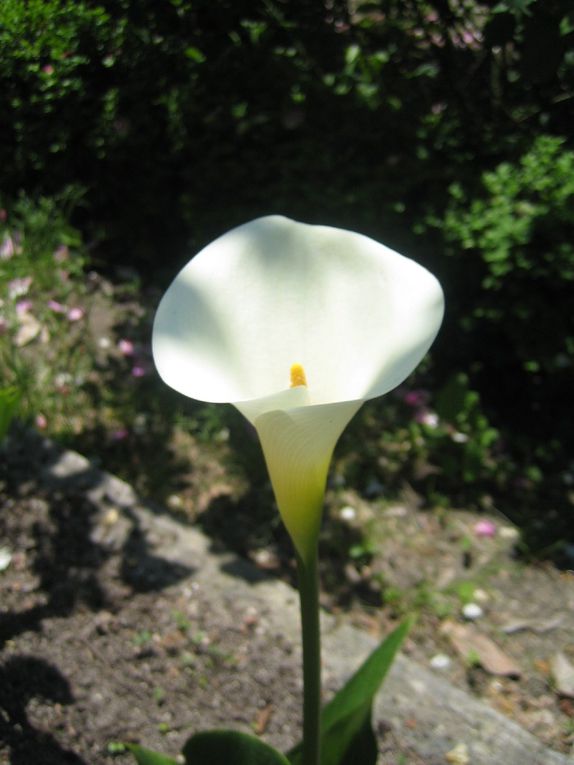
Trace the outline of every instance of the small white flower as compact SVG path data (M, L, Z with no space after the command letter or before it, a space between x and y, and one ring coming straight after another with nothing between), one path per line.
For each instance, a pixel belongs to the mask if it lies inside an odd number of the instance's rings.
M438 427L439 422L439 418L437 414L429 410L422 410L417 413L415 417L416 421L430 428L434 429Z
M15 278L8 283L8 295L11 300L26 295L28 292L32 283L32 276L26 276L28 277Z
M350 506L346 506L341 509L339 514L341 518L346 521L353 521L356 517L356 509Z

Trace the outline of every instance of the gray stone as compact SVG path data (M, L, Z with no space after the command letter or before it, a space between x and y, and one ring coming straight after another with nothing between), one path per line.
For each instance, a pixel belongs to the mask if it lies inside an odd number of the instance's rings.
M524 729L485 704L453 686L435 673L403 656L399 656L376 700L375 714L378 727L400 730L401 739L429 765L456 761L452 754L454 750L468 751L470 765L573 765L574 758L550 750ZM81 456L67 451L45 468L42 478L51 483L69 480L84 486L92 501L106 513L111 503L134 518L152 546L154 555L193 571L193 587L200 587L213 598L225 603L244 604L246 611L253 610L260 621L264 621L269 633L279 635L293 644L295 652L299 650L299 618L297 593L282 582L269 579L247 562L229 553L212 553L210 540L195 529L183 526L166 515L157 515L140 502L129 485L95 468ZM376 643L372 637L323 613L323 653L325 686L332 690L340 687L374 648Z

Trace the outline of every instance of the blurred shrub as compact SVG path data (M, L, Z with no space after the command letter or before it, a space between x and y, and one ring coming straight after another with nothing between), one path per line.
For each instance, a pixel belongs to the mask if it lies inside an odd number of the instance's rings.
M483 506L490 494L500 488L514 469L504 450L499 432L490 423L482 410L479 393L471 389L467 374L454 374L435 394L425 388L401 387L393 394L367 404L342 438L340 468L351 484L360 487L369 497L383 493L388 496L396 494L407 484L413 486L424 498L425 502ZM360 438L361 450L356 446Z
M0 200L0 240L2 244L0 255L0 276L7 284L11 279L33 276L33 291L37 293L54 291L57 296L65 300L70 292L78 286L72 281L82 276L87 262L80 232L68 222L72 211L81 201L81 191L70 187L57 197L42 197L34 199L22 194L13 202ZM56 270L59 264L61 268L59 275Z
M526 528L531 547L552 546L557 539L571 539L572 529L571 455L574 441L570 420L574 382L574 315L571 308L574 282L574 153L561 138L541 134L517 161L500 163L491 171L483 172L477 186L450 185L450 200L443 219L434 222L440 229L448 258L444 280L450 309L436 360L445 374L457 366L469 370L473 385L480 390L484 411L495 421L503 448L496 453L498 498L507 513Z
M84 204L76 209L74 221L86 241L98 243L99 266L133 265L156 284L192 251L233 225L268 212L361 230L430 266L445 284L448 301L447 321L433 352L437 379L446 384L459 369L470 373L462 408L453 419L437 412L439 427L398 418L385 437L388 467L431 463L439 472L424 479L427 488L486 481L508 475L497 450L503 441L516 461L513 475L528 489L539 486L548 468L556 477L556 496L562 497L560 472L572 438L566 416L571 400L572 319L568 311L572 264L572 146L551 136L570 135L574 117L574 22L571 0L390 0L319 3L260 0L3 0L0 4L0 162L3 192L15 199L21 188L37 197L50 197L71 184L85 189ZM77 232L61 224L55 210L52 234L34 222L43 204L13 212L0 229L2 252L21 251L0 263L5 280L28 279L32 262L39 266L27 299L35 304L29 312L47 330L57 316L44 312L36 291L42 281L64 305L66 285L54 280L53 255L61 245L76 253ZM13 339L20 323L12 297L1 309ZM431 212L436 225L433 240L427 224ZM41 329L26 351L44 336Z
M451 200L443 222L443 232L454 264L452 294L463 335L458 348L466 343L468 363L482 373L484 387L514 413L519 403L524 430L532 432L524 420L537 416L540 425L557 433L560 429L560 416L553 423L557 395L565 405L570 398L574 364L574 315L571 304L574 282L574 152L567 150L562 139L541 135L517 163L504 162L482 176L482 185L472 199L458 184L450 187Z
M82 386L91 363L86 330L84 299L87 291L84 275L85 258L80 235L68 222L69 208L74 196L71 191L67 200L43 198L33 201L24 196L0 209L0 282L6 287L0 300L0 385L18 391L19 413L24 420L35 420L40 428L46 427L49 420L55 428L55 419L66 420L79 411L82 403Z
M0 47L2 58L0 100L4 114L11 117L2 121L1 136L4 183L8 186L18 183L29 188L40 181L53 189L69 184L82 169L73 162L89 157L91 138L95 130L102 129L101 120L105 113L102 89L94 86L105 70L103 59L114 43L114 30L107 15L102 7L72 0L5 0L0 6ZM62 157L68 161L63 166Z
M455 375L437 392L434 405L437 417L436 426L429 435L429 462L440 465L442 473L455 485L451 488L455 497L463 484L473 484L485 492L502 478L502 466L495 449L499 440L499 433L490 423L482 410L479 394L470 388L468 377L464 372Z
M398 0L310 5L306 0L237 2L170 0L4 0L0 5L0 110L9 117L0 126L0 157L6 194L22 189L51 195L72 182L86 188L89 207L77 220L107 244L105 256L157 267L159 252L180 262L185 241L191 237L194 249L224 229L257 215L279 210L296 217L359 228L399 248L410 243L407 231L421 225L421 211L429 201L442 210L448 182L472 176L476 167L521 146L539 129L565 133L573 119L573 101L568 95L574 67L571 45L573 30L569 0L493 3Z
M20 398L20 395L17 389L13 387L9 387L0 389L0 445L7 434L11 423L17 412Z

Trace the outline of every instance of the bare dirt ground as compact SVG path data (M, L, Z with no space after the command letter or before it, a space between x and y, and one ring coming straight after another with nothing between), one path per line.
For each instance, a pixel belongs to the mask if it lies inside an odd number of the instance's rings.
M13 553L10 564L0 576L2 596L0 690L0 762L27 765L71 763L97 765L111 760L114 741L138 741L174 754L191 731L223 725L268 732L287 746L296 739L299 686L298 659L280 635L261 634L254 614L233 612L232 603L206 602L206 593L190 584L190 572L150 555L136 524L118 547L118 520L112 508L104 518L78 486L44 489L35 481L34 474L50 456L25 449L10 456L3 479L0 537ZM272 714L281 699L281 716Z
M284 750L296 743L300 728L300 660L298 650L280 635L268 631L256 610L234 603L232 596L214 602L194 581L193 570L176 566L154 555L133 517L127 535L118 534L123 522L112 503L104 513L93 505L81 483L45 485L37 477L53 456L41 441L12 441L0 461L0 547L5 550L0 582L0 763L4 765L100 764L130 761L113 744L119 741L136 741L175 754L192 731L220 726L254 731ZM369 564L338 571L325 562L323 602L327 609L375 634L383 634L410 605L421 610L418 623L404 651L428 667L438 655L446 658L437 672L494 706L558 751L571 752L574 710L569 696L558 688L552 669L556 654L573 659L574 579L548 566L527 566L513 559L514 538L499 525L496 538L479 538L472 532L477 519L465 513L440 514L421 511L410 501L379 511L350 493L329 508L335 522L343 499L360 520L378 524L387 541L383 552L370 556ZM420 757L403 745L398 731L381 731L385 764L423 765ZM289 579L290 565L283 563L279 550L250 555L269 574ZM481 618L464 620L461 609L470 601L481 606ZM374 582L399 595L382 606L372 605L380 596ZM212 520L228 508L220 499L210 511Z

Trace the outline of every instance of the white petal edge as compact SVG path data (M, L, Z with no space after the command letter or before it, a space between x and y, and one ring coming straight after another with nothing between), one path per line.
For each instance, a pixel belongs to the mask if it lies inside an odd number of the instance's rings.
M310 403L321 404L370 398L386 393L407 377L428 350L440 326L444 309L443 294L437 280L422 266L363 235L340 229L298 223L279 216L268 216L234 229L207 246L183 269L166 292L156 314L152 339L155 364L165 382L185 395L205 401L240 403L247 409L259 399L285 391L291 364L302 363L308 378Z

